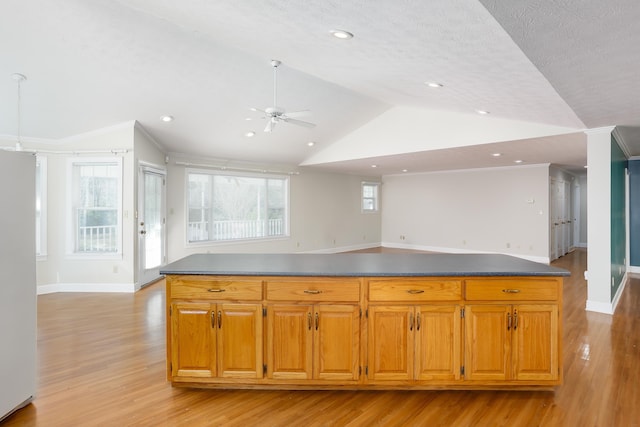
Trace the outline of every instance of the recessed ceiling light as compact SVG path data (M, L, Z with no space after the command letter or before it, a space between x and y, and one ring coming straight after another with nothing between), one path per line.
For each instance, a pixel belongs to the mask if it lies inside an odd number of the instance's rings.
M330 34L339 39L344 39L342 40L350 39L354 37L353 33L343 30L335 29L330 31Z
M255 136L256 133L254 131L250 131L246 133L245 134L246 137L251 137Z
M161 120L164 122L170 122L174 120L173 116L169 115L165 115L161 117Z
M402 172L404 173L408 172L408 169L403 169Z
M245 118L246 121L250 121L253 119L250 117Z
M522 163L523 163L523 160L515 160L514 163L519 163L517 164Z
M492 153L491 155L494 157L499 157L503 154L499 153Z
M486 115L490 114L490 112L485 110L476 110L477 113L481 115Z
M376 168L379 166L376 164L371 165L372 168Z
M435 82L425 82L425 83L428 87L435 88L439 88L443 87L443 84Z
M315 142L311 141L310 141L306 144L310 147L313 147L315 144Z

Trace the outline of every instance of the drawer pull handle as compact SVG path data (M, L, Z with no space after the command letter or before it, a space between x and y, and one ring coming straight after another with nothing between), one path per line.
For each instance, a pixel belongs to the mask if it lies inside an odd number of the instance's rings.
M320 290L304 290L304 293L309 294L319 294L323 292Z
M424 293L424 290L416 289L411 289L406 291L409 293L412 294L417 294Z
M410 331L413 331L414 324L414 320L413 315L414 314L410 313L409 323L410 329Z
M312 317L312 316L310 312L307 313L308 325L308 330L311 330L312 326L311 327L312 319L311 321Z
M207 290L208 292L217 293L225 292L225 289L217 289L211 288Z
M512 320L511 313L508 313L507 316L507 330L510 330L512 325Z
M502 292L505 293L518 293L521 291L518 289L503 289Z

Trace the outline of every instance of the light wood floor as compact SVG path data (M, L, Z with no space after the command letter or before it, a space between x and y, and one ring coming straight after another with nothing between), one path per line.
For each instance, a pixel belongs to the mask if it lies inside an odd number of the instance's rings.
M165 380L164 290L157 284L134 294L49 294L38 297L38 389L35 401L6 420L3 426L255 426L579 426L640 426L640 279L634 279L628 284L614 316L585 312L586 286L583 274L586 264L586 251L577 250L552 264L571 270L572 276L565 281L564 302L564 385L550 392L474 391L225 391L172 388Z

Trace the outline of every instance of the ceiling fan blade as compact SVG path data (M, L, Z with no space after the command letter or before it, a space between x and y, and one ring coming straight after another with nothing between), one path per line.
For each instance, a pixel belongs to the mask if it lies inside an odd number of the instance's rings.
M266 111L258 108L252 107L248 109L251 111L258 112L260 112L266 114Z
M288 123L309 128L314 128L316 125L313 123L308 122L291 118L287 116L281 116L280 119Z
M265 126L264 132L272 132L273 128L275 127L276 121L272 119L270 119L267 123L266 128Z
M298 110L300 111L286 112L286 116L291 118L308 116L312 113L311 112L310 110Z

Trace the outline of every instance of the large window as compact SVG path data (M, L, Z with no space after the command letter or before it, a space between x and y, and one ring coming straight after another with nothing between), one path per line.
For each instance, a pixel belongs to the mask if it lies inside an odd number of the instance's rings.
M224 174L195 170L187 170L187 241L191 243L196 242L205 242L282 237L288 235L288 196L289 178L281 176L255 176Z
M121 237L122 175L122 163L120 158L100 158L98 159L74 159L70 160L69 168L71 189L70 190L70 228L72 232L70 238L70 244L71 252L77 254L89 254L104 255L121 253Z

